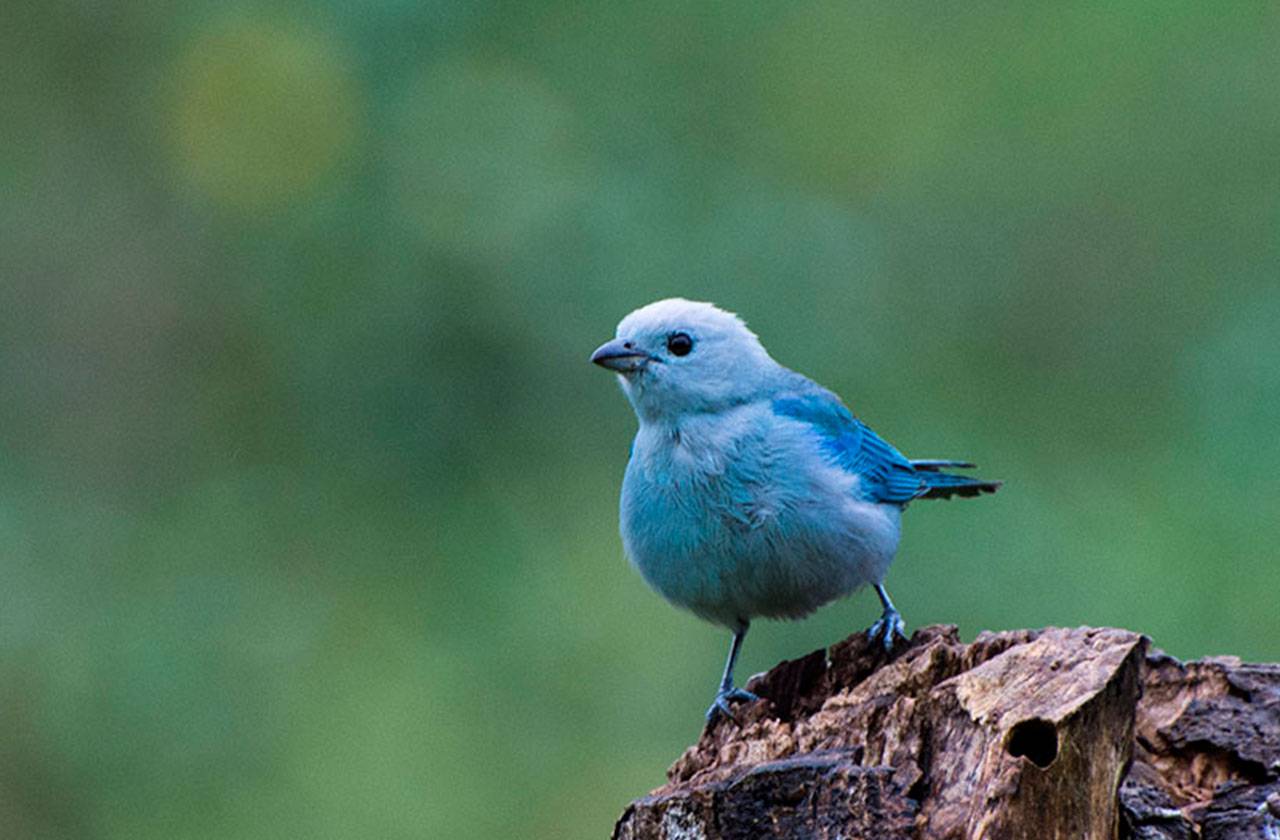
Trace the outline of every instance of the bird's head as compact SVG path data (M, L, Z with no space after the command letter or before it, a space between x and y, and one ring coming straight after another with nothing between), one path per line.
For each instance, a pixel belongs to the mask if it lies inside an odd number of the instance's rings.
M649 304L627 315L618 325L615 338L595 350L590 361L618 373L620 382L642 423L677 419L684 414L721 411L755 398L777 367L757 338L737 316L708 303L672 298Z

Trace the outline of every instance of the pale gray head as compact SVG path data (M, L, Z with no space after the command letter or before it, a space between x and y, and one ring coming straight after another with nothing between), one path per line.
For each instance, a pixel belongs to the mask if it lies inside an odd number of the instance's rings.
M643 423L673 420L688 412L717 412L753 399L779 368L740 318L709 303L673 298L654 302L627 315L617 326L616 337L596 350L590 361L617 372L622 387Z

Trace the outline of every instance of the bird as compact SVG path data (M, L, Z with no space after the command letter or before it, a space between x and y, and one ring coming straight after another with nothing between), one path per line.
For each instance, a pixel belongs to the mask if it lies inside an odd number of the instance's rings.
M620 532L626 556L648 585L671 603L731 632L730 650L715 697L705 716L710 726L721 714L733 718L733 705L760 699L734 684L734 667L752 619L798 619L869 584L878 594L883 613L866 633L889 653L907 627L883 584L899 543L902 513L912 500L976 496L997 491L1001 483L951 473L976 466L964 460L909 459L858 419L833 392L775 361L741 318L710 303L670 297L636 309L618 323L614 337L594 350L589 361L614 373L639 422L620 490Z

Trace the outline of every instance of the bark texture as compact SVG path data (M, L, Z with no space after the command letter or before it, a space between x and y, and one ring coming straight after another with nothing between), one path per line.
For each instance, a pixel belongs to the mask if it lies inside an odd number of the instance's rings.
M631 804L616 824L614 840L774 838L1140 838L1144 840L1280 840L1280 665L1249 665L1228 657L1184 663L1149 649L1146 637L1120 629L1090 628L985 633L966 646L952 626L924 627L889 656L860 634L754 677L746 686L762 700L737 709L737 720L719 720L668 769L668 784Z

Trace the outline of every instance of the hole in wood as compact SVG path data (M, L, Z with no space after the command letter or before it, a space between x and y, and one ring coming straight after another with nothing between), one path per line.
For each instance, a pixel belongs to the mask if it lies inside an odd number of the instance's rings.
M1011 756L1018 757L1025 756L1040 768L1046 768L1057 758L1058 744L1056 727L1049 721L1038 718L1032 718L1018 723L1010 730L1006 740L1006 750Z

